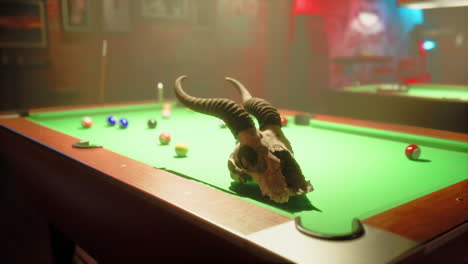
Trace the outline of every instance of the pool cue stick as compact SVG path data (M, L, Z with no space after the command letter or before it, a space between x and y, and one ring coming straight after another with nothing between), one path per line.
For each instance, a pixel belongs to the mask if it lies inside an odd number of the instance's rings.
M164 91L163 84L160 82L158 82L157 87L158 101L162 103L164 100Z
M102 47L101 62L100 67L99 86L99 95L98 100L99 104L104 102L105 90L106 77L107 65L107 40L103 40L102 43Z

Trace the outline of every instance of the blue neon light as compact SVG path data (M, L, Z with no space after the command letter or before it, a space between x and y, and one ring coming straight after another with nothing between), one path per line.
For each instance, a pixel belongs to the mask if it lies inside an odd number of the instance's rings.
M427 40L423 42L423 48L426 50L431 50L435 48L437 47L435 46L437 46L435 42L433 41L432 41Z

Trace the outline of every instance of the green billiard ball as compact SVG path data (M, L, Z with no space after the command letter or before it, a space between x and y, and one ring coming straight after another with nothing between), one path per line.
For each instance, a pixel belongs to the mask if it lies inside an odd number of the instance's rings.
M149 128L156 128L157 124L157 121L153 119L149 119L147 123Z

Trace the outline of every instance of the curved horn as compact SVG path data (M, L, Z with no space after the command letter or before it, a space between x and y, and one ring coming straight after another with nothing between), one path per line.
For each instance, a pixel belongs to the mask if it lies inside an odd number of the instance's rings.
M217 117L223 120L231 131L235 138L239 132L246 129L255 127L254 123L246 111L242 107L232 100L221 98L215 98L211 99L199 98L188 95L182 88L181 83L188 76L179 76L175 82L175 92L176 96L181 103L187 107L197 112Z
M243 105L247 112L253 115L257 118L261 130L268 125L273 125L281 127L281 119L280 115L276 109L267 101L263 99L252 97L247 89L238 81L232 78L226 77L225 79L233 84L238 91L241 95Z

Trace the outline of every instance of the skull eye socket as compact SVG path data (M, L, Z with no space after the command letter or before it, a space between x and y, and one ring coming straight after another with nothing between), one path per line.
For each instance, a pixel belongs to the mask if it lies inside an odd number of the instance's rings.
M238 159L241 167L245 169L249 169L254 167L257 165L258 161L258 156L255 150L252 148L248 146L244 145L245 146L240 147L237 156L238 154Z
M297 188L301 188L303 187L299 185L302 183L303 179L302 173L300 168L297 162L289 152L285 151L278 151L272 153L281 160L281 171L285 178L288 187Z

